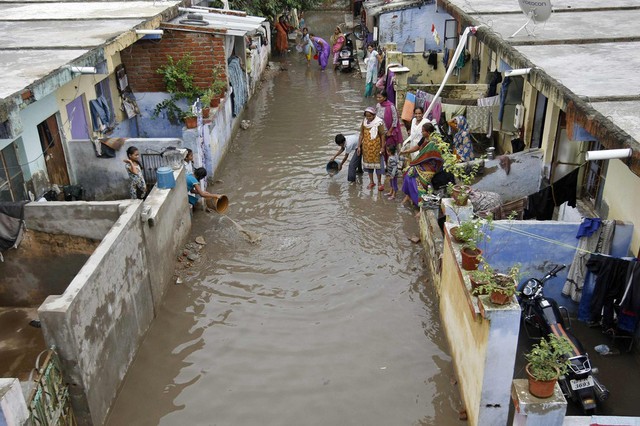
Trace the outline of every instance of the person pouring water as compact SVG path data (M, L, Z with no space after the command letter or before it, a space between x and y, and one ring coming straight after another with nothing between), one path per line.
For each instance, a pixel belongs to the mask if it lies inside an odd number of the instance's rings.
M195 206L200 198L211 199L217 200L223 198L227 199L225 195L212 193L206 191L201 188L200 181L207 177L207 172L205 168L202 167L194 169L193 174L187 174L186 178L188 195L188 199L191 206Z
M338 170L341 170L343 166L348 160L351 153L353 153L353 156L349 164L347 179L350 182L356 182L356 173L363 173L361 159L362 161L362 156L358 149L359 138L358 134L349 135L345 136L340 133L335 136L335 142L340 148L332 158L330 161L335 161L337 157L344 152L345 154L342 160L338 165Z

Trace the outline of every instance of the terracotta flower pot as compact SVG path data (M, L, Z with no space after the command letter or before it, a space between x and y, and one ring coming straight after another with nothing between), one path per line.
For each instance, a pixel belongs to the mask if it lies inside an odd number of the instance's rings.
M470 276L470 280L472 289L472 294L476 296L478 296L486 294L486 293L478 289L483 285L487 283L481 282L476 282L472 276Z
M204 107L202 110L202 114L203 118L208 118L210 113L210 107Z
M214 108L218 107L220 103L220 99L219 97L215 97L211 99L210 106Z
M455 204L461 206L465 206L467 203L469 197L469 193L470 187L466 185L454 185L451 195L453 199Z
M534 396L541 398L548 398L553 396L555 389L555 385L557 381L557 378L553 379L549 381L539 381L533 377L530 371L530 364L527 364L525 368L528 378L529 388L529 392Z
M507 304L511 300L511 296L501 292L496 291L492 291L490 294L490 301L495 304L498 305L503 305Z
M473 249L466 247L461 250L461 255L462 259L461 263L463 269L470 271L471 270L476 270L480 261L480 257L483 252L480 248Z
M450 234L453 240L457 243L462 243L465 241L458 237L458 232L457 232L459 228L457 226L453 226L455 227L450 228Z
M193 116L194 117L188 117L184 118L184 121L187 129L192 129L197 127L197 117Z

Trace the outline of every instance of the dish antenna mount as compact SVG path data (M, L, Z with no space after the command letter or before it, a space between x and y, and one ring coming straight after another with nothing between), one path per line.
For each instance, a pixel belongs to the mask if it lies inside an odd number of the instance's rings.
M550 17L552 10L551 0L517 0L522 11L528 18L525 24L521 27L513 34L509 37L511 38L515 37L518 33L524 29L526 29L529 36L534 36L533 31L530 32L527 27L533 20L534 24L544 22Z

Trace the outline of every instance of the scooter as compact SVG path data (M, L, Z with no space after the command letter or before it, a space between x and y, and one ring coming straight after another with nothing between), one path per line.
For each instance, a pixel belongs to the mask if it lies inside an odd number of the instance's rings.
M541 279L530 278L521 286L519 300L522 310L522 318L525 330L530 339L539 339L552 333L560 337L566 337L570 342L573 350L565 356L571 363L569 372L557 380L566 398L580 404L585 413L591 412L596 408L598 403L604 402L609 397L609 392L593 374L597 374L597 368L592 368L590 360L582 345L570 331L570 319L566 308L559 306L555 299L544 297L544 285L550 279L557 276L558 272L564 269L567 265L557 265ZM541 336L532 336L529 331L531 329L537 330Z
M352 71L356 63L356 59L354 54L354 50L353 43L350 37L351 33L345 33L345 42L342 48L339 53L338 64L338 70L348 72Z

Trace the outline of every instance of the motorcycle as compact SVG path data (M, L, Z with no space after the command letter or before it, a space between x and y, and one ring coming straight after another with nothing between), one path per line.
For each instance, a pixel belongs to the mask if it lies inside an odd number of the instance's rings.
M609 392L603 384L594 376L597 372L597 368L592 368L590 360L588 355L579 341L571 332L570 321L566 308L559 306L555 300L544 296L544 286L549 279L556 277L558 272L564 269L567 265L557 265L541 279L529 278L521 287L519 301L522 311L522 319L526 333L530 339L539 339L552 333L560 337L565 337L570 341L573 351L564 356L570 361L570 368L568 373L557 380L566 399L580 404L584 412L591 412L596 408L598 403L604 402L609 397ZM538 330L540 337L529 334L530 329Z
M339 53L338 58L338 67L340 71L344 71L348 72L352 71L356 63L356 59L354 53L354 49L353 42L350 37L351 33L345 33L345 42Z

